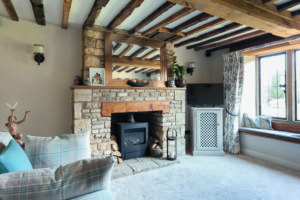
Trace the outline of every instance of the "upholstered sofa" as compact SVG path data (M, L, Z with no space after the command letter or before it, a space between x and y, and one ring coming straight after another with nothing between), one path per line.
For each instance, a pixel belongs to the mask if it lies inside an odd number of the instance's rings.
M0 200L34 200L38 199L47 200L61 200L65 199L80 200L111 200L112 198L109 189L111 174L115 161L113 157L109 157L101 159L96 159L90 158L89 133L83 133L79 134L67 134L57 137L39 137L29 136L25 137L25 152L32 164L33 170L19 171L0 174ZM4 151L9 142L13 140L8 133L0 133L0 152Z

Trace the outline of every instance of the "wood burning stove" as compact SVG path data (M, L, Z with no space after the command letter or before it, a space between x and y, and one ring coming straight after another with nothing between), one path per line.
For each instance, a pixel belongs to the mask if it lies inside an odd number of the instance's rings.
M120 148L121 156L123 160L139 157L145 156L148 144L148 123L146 122L138 122L134 123L130 122L116 122L114 123L115 133L117 137L117 142Z

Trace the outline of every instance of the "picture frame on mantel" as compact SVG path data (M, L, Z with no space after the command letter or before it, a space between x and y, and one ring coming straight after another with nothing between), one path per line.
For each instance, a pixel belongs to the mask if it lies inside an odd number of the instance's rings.
M105 84L105 69L103 68L89 68L89 78L92 86L104 86Z

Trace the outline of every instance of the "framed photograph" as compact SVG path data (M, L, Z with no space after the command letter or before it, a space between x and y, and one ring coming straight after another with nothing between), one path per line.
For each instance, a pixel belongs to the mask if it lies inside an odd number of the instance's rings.
M90 68L89 71L89 76L91 83L91 85L100 86L104 86L105 82L105 69L103 68Z

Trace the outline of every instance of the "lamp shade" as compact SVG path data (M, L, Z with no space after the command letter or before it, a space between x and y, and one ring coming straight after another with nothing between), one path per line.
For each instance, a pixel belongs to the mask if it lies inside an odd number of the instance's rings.
M44 45L36 44L34 44L33 47L33 53L36 54L41 53L39 54L44 54Z

